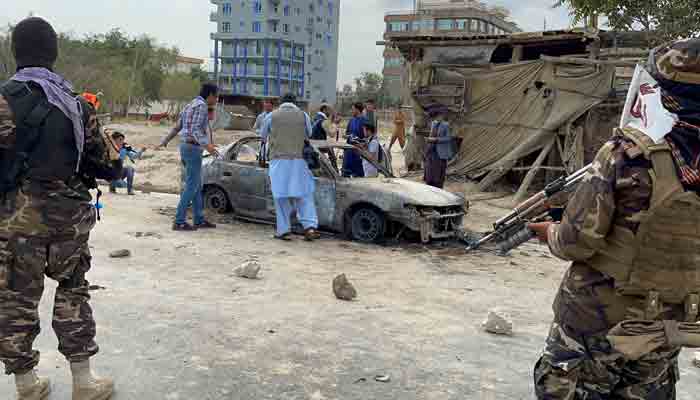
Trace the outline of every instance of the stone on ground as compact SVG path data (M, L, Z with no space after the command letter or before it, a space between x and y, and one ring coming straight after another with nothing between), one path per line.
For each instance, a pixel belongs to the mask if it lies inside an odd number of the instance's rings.
M485 331L493 334L511 336L513 335L513 324L509 317L506 313L499 311L495 310L491 310L489 313L487 318L482 325Z
M119 250L115 250L108 255L112 258L124 258L132 256L130 250L126 249L123 249Z
M240 267L236 268L234 272L236 276L248 279L258 279L258 275L261 269L259 262L255 260L249 260L242 264Z
M700 368L700 352L695 352L694 355L693 360L692 362L695 367Z
M341 274L333 280L333 291L336 297L341 300L347 301L351 301L357 297L357 292L353 285L350 283L345 274Z

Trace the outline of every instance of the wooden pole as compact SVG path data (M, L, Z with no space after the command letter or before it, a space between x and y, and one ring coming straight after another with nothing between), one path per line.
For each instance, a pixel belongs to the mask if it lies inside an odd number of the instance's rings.
M545 146L534 163L524 179L518 191L515 196L514 202L518 204L524 200L527 196L528 190L541 166L552 149L556 140L556 136Z

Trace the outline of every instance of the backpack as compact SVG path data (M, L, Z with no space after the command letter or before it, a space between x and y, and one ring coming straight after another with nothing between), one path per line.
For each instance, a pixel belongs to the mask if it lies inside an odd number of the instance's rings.
M316 119L312 128L311 140L327 140L327 133L322 124L327 120L319 115L316 118Z

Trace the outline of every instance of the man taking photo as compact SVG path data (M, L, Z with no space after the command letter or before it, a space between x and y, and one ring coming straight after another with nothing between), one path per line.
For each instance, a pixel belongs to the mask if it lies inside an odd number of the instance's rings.
M143 148L138 152L126 143L124 134L118 131L114 131L111 135L112 140L115 147L119 154L119 158L124 164L121 174L117 180L110 182L110 193L116 193L117 187L122 187L126 178L127 195L134 195L133 187L135 172L134 166L126 165L127 158L131 161L132 165L137 160L141 159L147 148Z

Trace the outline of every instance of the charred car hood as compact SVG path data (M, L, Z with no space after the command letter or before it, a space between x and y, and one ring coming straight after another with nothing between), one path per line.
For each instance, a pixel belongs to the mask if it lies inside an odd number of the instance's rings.
M365 191L378 192L389 195L394 198L401 201L406 205L412 205L438 207L461 206L465 205L465 200L461 197L447 191L429 186L422 183L404 179L396 178L382 178L376 178L351 180L349 184L353 188Z

